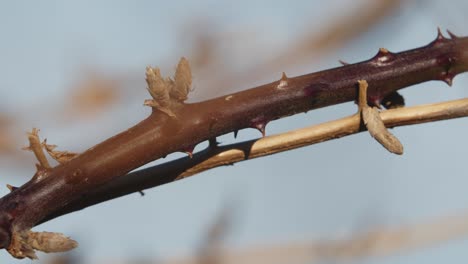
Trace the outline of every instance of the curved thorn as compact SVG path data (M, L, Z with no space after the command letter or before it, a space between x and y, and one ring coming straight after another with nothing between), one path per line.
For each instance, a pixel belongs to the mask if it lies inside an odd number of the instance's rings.
M446 30L451 39L455 39L459 38L457 35L453 34L450 30Z
M445 38L443 35L440 27L438 27L437 30L437 40L444 40Z
M343 61L344 60L339 60L339 63L343 66L349 65L350 63Z

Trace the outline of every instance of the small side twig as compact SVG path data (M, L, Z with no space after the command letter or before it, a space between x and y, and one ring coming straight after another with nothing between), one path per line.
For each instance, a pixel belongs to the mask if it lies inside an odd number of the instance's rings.
M40 165L41 166L46 169L50 169L52 168L46 157L44 152L42 148L42 144L40 142L38 134L39 130L40 129L34 128L33 128L31 132L28 132L28 134L29 146L22 149L32 151L37 159Z

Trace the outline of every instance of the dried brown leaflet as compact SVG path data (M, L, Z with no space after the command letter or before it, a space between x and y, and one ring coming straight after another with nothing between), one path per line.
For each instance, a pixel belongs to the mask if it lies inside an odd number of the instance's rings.
M365 79L369 84L368 100L371 104L378 105L397 90L418 83L430 80L442 80L450 83L454 75L468 70L468 38L456 38L448 39L439 34L436 40L424 47L400 53L380 52L370 60L333 69L292 78L284 76L279 80L265 85L229 95L193 104L184 103L190 89L191 79L188 63L182 58L173 79L161 77L157 69L147 68L147 77L150 93L154 98L144 103L154 108L150 116L133 127L93 147L64 163L52 168L38 168L39 177L35 177L0 200L0 245L8 249L14 257L31 257L33 248L28 242L28 233L31 228L73 203L81 200L83 196L142 165L176 151L190 152L195 145L206 140L212 140L217 136L249 127L258 129L263 133L268 122L280 118L318 108L355 100L358 96L356 81ZM210 149L216 149L213 143Z

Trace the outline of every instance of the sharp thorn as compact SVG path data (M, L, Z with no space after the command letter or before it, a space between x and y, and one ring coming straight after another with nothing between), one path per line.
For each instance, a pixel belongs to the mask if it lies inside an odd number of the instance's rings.
M264 136L265 138L266 130L265 132L266 124L267 123L259 123L255 125L255 128L261 132L263 138Z
M440 28L439 26L437 29L437 38L438 40L442 40L446 38L444 37Z
M14 190L18 189L18 187L13 186L9 184L6 184L6 186L10 191L11 192L15 191Z
M444 81L447 85L451 87L453 83L453 78L449 76L446 77L441 80Z
M288 80L288 78L285 73L286 72L282 72L282 75L281 80L286 81Z
M236 140L239 130L235 130L233 131L234 135L234 137Z
M455 39L459 38L457 35L453 34L450 30L446 30L451 39Z
M285 73L284 71L282 74L281 80L280 78L279 83L277 86L277 89L283 89L287 87L288 85L288 78Z
M339 63L343 66L349 65L350 63L343 61L344 60L339 60Z
M193 153L195 146L196 145L191 145L193 146L189 146L182 150L182 152L186 153L190 158L193 158Z
M388 49L384 48L379 48L379 53L382 54L388 54L389 53Z

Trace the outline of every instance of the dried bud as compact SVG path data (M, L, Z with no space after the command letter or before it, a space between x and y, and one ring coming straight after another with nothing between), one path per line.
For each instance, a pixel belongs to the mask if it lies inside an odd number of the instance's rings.
M78 246L77 242L67 237L60 233L46 232L29 232L28 240L28 244L34 249L44 252L48 253L53 252L63 252L71 250Z
M188 60L186 58L182 57L178 64L174 78L175 84L171 91L171 97L181 102L186 100L191 88L192 82L192 76L191 71Z
M169 103L169 88L170 88L162 77L158 68L154 68L148 67L146 69L146 79L148 86L148 90L151 95L156 102L163 107L167 106Z

